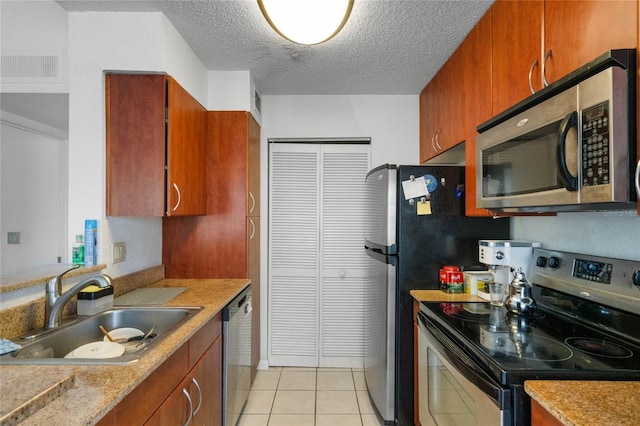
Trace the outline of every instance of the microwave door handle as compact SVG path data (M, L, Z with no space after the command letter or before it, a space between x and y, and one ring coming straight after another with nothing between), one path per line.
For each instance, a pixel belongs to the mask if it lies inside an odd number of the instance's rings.
M578 188L578 179L576 176L572 176L567 166L566 151L567 136L570 129L575 127L577 129L578 119L578 113L574 111L565 116L561 123L558 132L557 158L558 164L558 178L565 188L570 191L576 191Z

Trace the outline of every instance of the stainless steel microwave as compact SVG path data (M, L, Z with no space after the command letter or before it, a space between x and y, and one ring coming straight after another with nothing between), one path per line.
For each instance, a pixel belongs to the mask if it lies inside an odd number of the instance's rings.
M476 151L477 206L497 211L528 212L598 210L635 208L637 182L633 184L636 159L635 49L609 51L595 60L478 127Z

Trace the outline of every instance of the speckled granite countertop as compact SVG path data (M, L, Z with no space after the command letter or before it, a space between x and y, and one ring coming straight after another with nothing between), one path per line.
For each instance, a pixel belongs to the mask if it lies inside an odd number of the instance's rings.
M630 426L638 424L638 407L640 403L640 382L581 381L541 381L525 381L525 390L532 398L562 423L566 425L580 426L593 425Z
M465 293L446 293L440 290L411 290L410 295L419 302L485 302L487 301L479 297Z
M85 365L63 366L0 366L0 416L2 424L13 424L11 418L22 413L29 415L22 425L93 425L108 412L183 344L203 325L216 314L251 282L246 279L164 279L146 287L188 287L185 291L164 306L203 306L202 310L196 314L163 340L151 351L142 356L135 364L123 366L103 366Z

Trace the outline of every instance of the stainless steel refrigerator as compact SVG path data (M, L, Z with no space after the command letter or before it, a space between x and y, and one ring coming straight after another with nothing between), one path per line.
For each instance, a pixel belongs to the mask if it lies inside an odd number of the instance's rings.
M474 268L483 266L478 262L478 239L507 239L511 236L509 218L469 217L464 216L464 166L399 166L384 164L370 171L366 178L368 210L365 244L365 250L374 260L368 274L369 284L367 317L365 324L365 376L370 396L386 424L414 425L414 349L412 309L413 301L409 291L415 289L439 289L439 268L445 265L455 265Z

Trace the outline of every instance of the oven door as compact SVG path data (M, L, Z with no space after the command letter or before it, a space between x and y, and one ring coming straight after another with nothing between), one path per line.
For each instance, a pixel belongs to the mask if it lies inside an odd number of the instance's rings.
M570 205L578 204L578 169L579 161L578 132L579 118L577 100L577 87L573 87L549 99L478 135L477 140L477 204L481 207L497 210L516 210L531 207Z
M419 403L419 419L422 426L433 425L512 425L512 402L510 389L502 387L483 372L480 366L475 363L465 354L430 321L421 311L418 315L419 332L418 341L418 381Z

